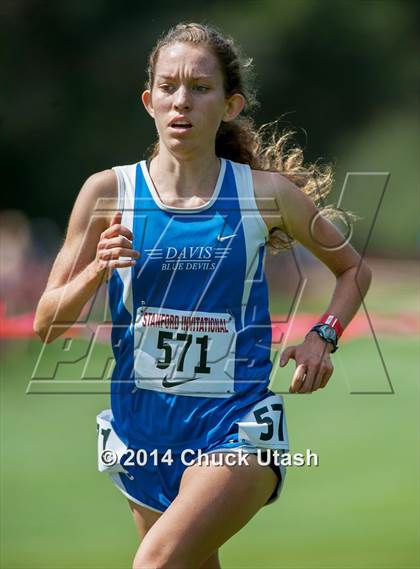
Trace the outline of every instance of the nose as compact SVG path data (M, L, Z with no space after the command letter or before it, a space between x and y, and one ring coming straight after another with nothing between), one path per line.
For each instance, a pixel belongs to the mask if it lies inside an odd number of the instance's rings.
M180 86L177 90L175 94L174 103L174 105L177 110L180 109L190 109L191 105L190 97L188 89L184 86Z

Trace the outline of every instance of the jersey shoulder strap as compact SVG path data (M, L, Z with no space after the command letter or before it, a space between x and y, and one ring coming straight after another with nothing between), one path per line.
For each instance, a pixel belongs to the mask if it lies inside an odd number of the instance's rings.
M138 163L122 166L116 166L112 168L117 177L118 195L118 210L122 212L122 217L121 224L133 231L136 180L137 176L137 169ZM130 268L119 268L114 271L114 275L118 275L121 286L113 286L115 279L110 279L111 293L119 298L122 296L123 305L132 319L133 311L132 280L131 276L132 272Z
M232 166L236 184L238 197L242 216L248 219L253 219L259 234L263 240L267 240L269 236L269 231L267 226L263 219L256 202L253 182L252 171L249 165L230 161Z
M134 204L137 169L138 163L122 166L115 166L111 169L116 173L118 184L118 208L123 214L127 210L132 211L134 208Z

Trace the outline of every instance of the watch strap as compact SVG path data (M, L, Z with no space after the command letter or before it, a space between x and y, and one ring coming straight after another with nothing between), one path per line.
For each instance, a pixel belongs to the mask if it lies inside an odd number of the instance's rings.
M338 317L333 314L329 313L325 313L321 318L319 321L320 324L326 324L332 327L335 331L337 335L337 339L338 337L339 339L343 332L343 329L339 320Z
M323 340L333 345L333 348L330 353L334 353L338 348L338 341L337 334L333 327L326 324L320 323L312 327L306 335L305 338L309 333L313 331L317 333ZM326 327L330 328L334 335L326 335L324 329Z

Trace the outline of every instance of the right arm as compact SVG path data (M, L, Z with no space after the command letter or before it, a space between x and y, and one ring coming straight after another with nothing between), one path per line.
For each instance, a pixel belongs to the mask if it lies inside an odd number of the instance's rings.
M54 263L45 289L38 303L34 321L34 331L45 342L50 343L60 335L75 322L84 306L100 285L108 272L116 268L129 267L134 265L140 254L132 249L133 235L129 229L121 225L121 213L116 211L118 190L116 175L111 169L92 175L84 184L77 198L71 214L65 241ZM107 199L106 211L99 209L98 204L103 197ZM121 256L131 259L120 259ZM53 325L60 324L59 328Z

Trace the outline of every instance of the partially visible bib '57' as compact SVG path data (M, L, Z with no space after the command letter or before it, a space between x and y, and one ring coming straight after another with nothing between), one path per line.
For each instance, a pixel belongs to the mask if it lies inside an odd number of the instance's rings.
M123 214L122 223L134 232L133 248L142 254L134 267L115 270L109 284L109 298L113 322L112 343L116 363L111 384L111 399L114 429L127 446L138 448L177 449L206 447L230 431L259 401L266 397L270 373L271 323L268 308L268 289L263 267L268 231L255 202L251 170L249 166L221 158L220 173L210 201L195 209L168 207L161 202L149 174L146 162L114 168L118 181L119 207Z

